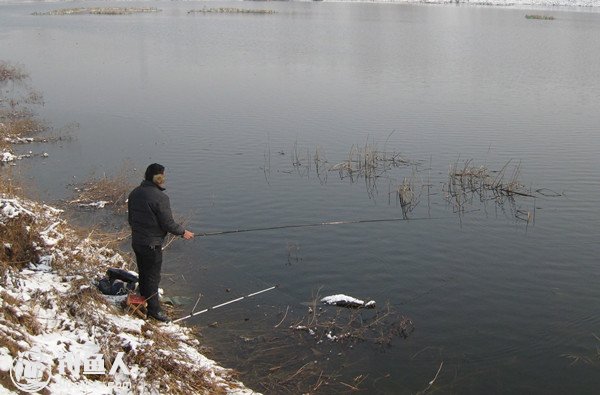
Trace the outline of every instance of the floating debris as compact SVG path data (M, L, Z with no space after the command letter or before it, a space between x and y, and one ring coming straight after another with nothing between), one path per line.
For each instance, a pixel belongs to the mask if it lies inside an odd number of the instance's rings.
M372 300L366 303L362 300L349 296L342 294L335 295L327 296L321 299L321 302L327 304L331 305L335 305L339 307L356 308L375 308L376 302Z

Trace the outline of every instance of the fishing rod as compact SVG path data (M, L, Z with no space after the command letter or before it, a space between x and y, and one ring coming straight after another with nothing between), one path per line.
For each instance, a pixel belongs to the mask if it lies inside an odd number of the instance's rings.
M240 301L244 299L252 297L262 293L270 291L278 287L278 285L276 285L244 296L210 307L205 309L188 315L172 321L174 324L181 321L212 310L222 307L226 305Z
M315 227L323 226L342 225L350 224L369 223L386 222L411 221L442 219L440 218L427 217L419 218L412 218L410 219L402 217L397 218L372 219L362 220L332 221L328 222L284 225L268 227L258 228L236 229L232 230L208 232L198 233L197 236L212 236L228 234L249 232L273 230L292 228Z

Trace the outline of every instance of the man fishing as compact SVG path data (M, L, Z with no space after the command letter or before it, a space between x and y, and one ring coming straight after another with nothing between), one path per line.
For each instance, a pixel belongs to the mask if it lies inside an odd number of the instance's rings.
M162 244L167 233L181 236L188 241L194 237L194 233L187 230L182 225L175 222L172 215L169 197L164 193L165 167L157 163L153 163L146 168L144 181L129 194L128 203L128 219L132 232L132 245L136 258L139 275L139 287L140 293L145 299L147 303L147 315L163 323L171 321L160 309L158 292L162 262Z

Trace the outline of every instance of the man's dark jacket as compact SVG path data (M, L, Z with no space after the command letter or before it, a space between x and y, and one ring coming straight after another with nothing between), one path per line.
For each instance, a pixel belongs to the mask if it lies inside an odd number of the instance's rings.
M167 233L171 233L177 235L183 235L185 230L183 226L175 222L172 216L169 197L163 191L165 190L152 182L145 180L130 193L128 200L128 220L132 230L132 244L154 246L161 245Z

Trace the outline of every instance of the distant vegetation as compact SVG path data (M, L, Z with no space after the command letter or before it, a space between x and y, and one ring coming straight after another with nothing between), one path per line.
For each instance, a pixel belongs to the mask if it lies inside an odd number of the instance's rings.
M204 8L202 9L193 9L187 12L188 14L199 13L232 13L253 14L273 14L277 13L273 10L261 9L253 9L231 8Z
M34 107L43 104L42 94L32 89L27 85L28 73L19 65L0 60L0 162L7 162L16 158L10 152L10 148L11 144L17 144L30 143L35 140L31 135L42 131L46 129L46 125L35 117Z
M552 16L540 15L532 14L528 14L524 16L526 19L530 19L547 20L553 20L556 19Z
M138 13L147 13L160 12L161 10L153 7L145 8L123 7L97 7L93 8L64 8L42 13L35 12L31 15L81 15L85 14L100 15L124 15Z
M0 82L11 81L20 81L24 79L28 76L26 72L20 67L16 65L11 64L5 61L0 61Z

